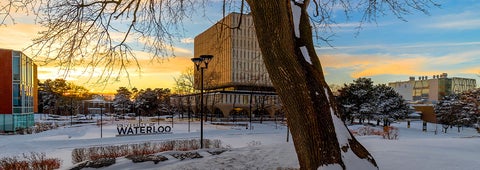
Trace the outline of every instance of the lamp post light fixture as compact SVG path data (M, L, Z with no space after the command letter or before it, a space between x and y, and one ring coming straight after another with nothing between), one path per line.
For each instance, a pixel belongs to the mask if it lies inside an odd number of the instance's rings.
M200 121L200 148L203 149L203 114L204 110L203 103L203 92L204 84L203 82L204 70L208 68L208 65L211 60L212 60L213 56L214 55L201 55L200 57L191 59L194 64L195 64L196 70L201 72L201 83L200 90L201 88L200 95L201 95L200 98ZM203 67L202 65L203 62Z

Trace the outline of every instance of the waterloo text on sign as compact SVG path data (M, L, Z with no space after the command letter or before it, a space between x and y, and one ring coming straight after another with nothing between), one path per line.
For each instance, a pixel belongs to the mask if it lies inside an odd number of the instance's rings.
M138 124L117 124L117 129L118 135L116 136L126 136L135 135L154 134L171 134L171 127L169 126L161 126L157 124L153 123L148 124L142 123Z

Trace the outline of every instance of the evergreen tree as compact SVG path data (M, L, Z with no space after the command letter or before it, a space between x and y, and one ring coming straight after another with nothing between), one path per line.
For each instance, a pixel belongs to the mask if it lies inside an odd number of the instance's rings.
M124 114L130 111L131 108L133 103L132 104L131 98L132 92L125 87L119 87L119 89L117 89L117 93L116 93L113 101L113 105L115 112L119 113Z
M39 95L38 97L39 101L39 105L44 113L63 115L68 115L72 114L71 112L79 108L79 102L77 101L88 99L92 96L87 89L81 86L76 85L67 81L63 79L54 79L56 80L46 79L43 83L39 83Z
M134 104L136 109L139 109L139 113L140 115L151 116L156 115L159 110L163 108L167 108L169 105L169 101L170 89L157 88L155 89L148 88L145 90L141 89L136 95Z
M480 106L480 89L474 89L469 91L462 93L461 100L462 100L464 104L463 108L465 116L461 122L465 124L463 125L472 126L478 126L478 125L480 118L480 114L479 110Z
M456 124L458 119L457 120L456 112L460 109L462 108L461 103L459 99L459 96L455 94L451 94L451 95L446 96L441 100L440 100L435 107L435 111L437 118L437 122L443 125L444 131L446 133L448 128Z
M475 89L459 94L453 94L445 97L437 103L435 107L435 111L437 116L438 123L444 124L445 134L448 127L457 126L458 131L460 131L460 127L467 126L478 126L478 122L480 117L480 114L478 109L480 105L480 89Z
M352 83L348 84L344 84L343 88L339 90L340 95L337 98L339 102L340 107L343 112L342 119L346 120L350 120L352 123L355 118L360 120L367 119L371 118L371 117L374 112L374 90L373 81L369 78L358 78Z
M384 126L388 126L391 121L400 119L405 118L408 113L409 109L404 99L391 87L384 85L386 84L381 84L374 87L374 99L376 100L375 105L375 112L374 116L377 121L383 121Z
M345 84L344 88L340 89L338 99L340 107L343 112L344 118L352 121L356 118L361 119L372 119L377 120L377 125L381 120L384 125L388 125L391 121L403 118L408 114L408 107L404 99L392 88L383 84L374 86L370 78L358 78L355 82L348 85Z

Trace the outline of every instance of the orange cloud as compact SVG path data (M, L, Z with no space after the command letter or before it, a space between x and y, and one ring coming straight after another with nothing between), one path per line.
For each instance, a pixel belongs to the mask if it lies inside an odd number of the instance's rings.
M319 58L325 68L345 69L352 70L350 74L352 78L364 77L368 77L380 75L434 75L445 72L456 73L474 73L478 74L480 71L477 67L472 66L471 68L455 67L450 67L450 66L464 63L468 63L476 59L476 56L480 56L480 51L474 51L469 51L437 57L422 55L399 55L379 54L365 55L343 54L335 54L321 55Z
M122 86L132 88L132 87L143 88L172 88L174 85L173 77L178 77L182 71L183 71L188 67L193 67L193 63L190 61L191 56L181 56L160 58L159 60L153 60L150 58L152 54L140 51L134 51L140 68L138 68L136 64L132 64L127 68L128 74L123 73L116 79L113 78L117 77L118 73L113 73L112 76L112 80L107 84L96 83L101 76L102 72L101 68L96 68L96 70L85 70L84 68L78 67L68 72L68 76L65 77L65 75L59 67L51 64L45 66L39 67L39 78L42 80L48 79L63 78L74 81L76 84L84 86L95 91L103 91L112 92Z
M25 48L32 43L31 39L36 36L37 32L42 30L42 27L38 25L32 24L15 24L13 25L9 25L0 27L0 48L8 49L21 50Z

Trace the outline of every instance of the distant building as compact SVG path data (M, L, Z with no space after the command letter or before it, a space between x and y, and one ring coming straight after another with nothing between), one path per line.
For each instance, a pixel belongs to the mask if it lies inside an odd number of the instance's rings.
M107 99L108 98L103 95L96 95L90 100L84 100L82 101L82 105L79 113L83 114L84 115L93 115L91 114L98 115L108 113L113 113L113 108L112 110L113 102L105 99Z
M22 52L18 51L4 49L0 49L0 127L0 131L5 131L10 132L20 128L26 128L34 126L34 113L38 111L38 103L37 99L38 95L37 70L36 64Z
M257 40L253 22L252 16L247 14L231 13L214 25L194 38L194 56L197 57L208 54L214 56L204 74L204 88L208 91L204 95L205 106L208 112L215 114L218 117L226 117L236 113L241 117L248 116L251 110L253 116L265 115L263 116L272 116L278 113L281 108L281 104L268 75ZM199 94L172 98L174 104L188 107L198 110L197 106L199 99ZM195 74L194 85L195 89L200 90L200 73L195 69ZM241 18L240 29L232 29L240 23Z
M215 56L209 65L209 69L205 70L204 83L205 89L215 89L228 88L238 90L249 90L253 86L264 89L268 91L274 91L273 86L271 82L265 66L263 62L262 55L257 40L252 17L251 15L243 14L241 24L239 29L231 29L238 25L241 14L237 13L231 13L219 22L195 37L194 44L194 56L199 57L200 55L209 54ZM196 71L195 88L200 90L200 80L199 75Z
M396 90L405 100L414 102L416 101L420 101L428 103L436 103L440 100L445 96L452 94L456 94L460 93L476 88L476 80L474 79L454 77L450 78L448 77L447 73L444 73L440 75L433 75L433 77L429 79L427 76L421 76L416 79L414 77L410 77L409 81L393 82L389 83L388 85Z

